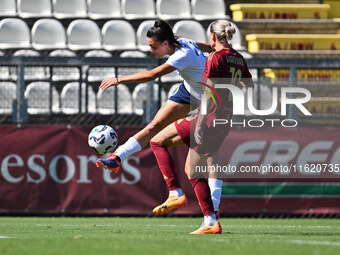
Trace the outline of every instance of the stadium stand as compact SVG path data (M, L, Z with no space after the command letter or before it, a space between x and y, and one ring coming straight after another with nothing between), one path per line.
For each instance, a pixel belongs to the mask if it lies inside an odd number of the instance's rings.
M152 27L155 21L153 20L148 20L141 22L141 23L138 28L136 33L137 41L137 46L139 50L144 51L149 51L149 46L146 41L146 35L149 28Z
M49 69L48 67L40 66L26 66L25 69L24 75L24 79L28 81L35 80L41 80L48 79L50 74L49 73ZM31 49L23 49L17 51L13 53L13 56L23 56L36 57L40 56L39 52L36 51ZM16 80L17 80L17 69L15 66L11 66L13 67L10 67L10 75L11 79Z
M121 5L120 0L88 0L88 17L94 20L101 19L109 19L122 18L121 11Z
M75 51L82 50L101 49L101 36L100 29L94 21L85 19L77 19L72 21L69 25L67 30L67 34L68 48Z
M52 19L38 19L34 24L31 31L32 47L37 50L42 50L61 49L66 48L66 32L62 24L58 20Z
M86 76L87 77L87 81L92 82L97 82L101 81L106 78L115 76L115 68L111 67L92 67L84 66L83 69L83 73L88 72ZM88 52L83 56L88 57L96 57L109 58L113 56L109 53L109 52L101 50L93 50Z
M180 36L191 39L195 41L206 43L207 41L206 33L203 27L199 22L192 20L183 20L176 22L176 23L173 28L174 33Z
M136 49L136 38L135 31L130 23L124 20L110 20L105 23L101 31L102 36L103 40L103 48L108 51L133 49Z
M340 18L340 0L322 0L323 4L328 4L330 7L328 13L328 18Z
M19 48L17 49L24 48L30 48L30 32L29 28L26 23L22 20L17 18L5 18L0 21L0 49L10 49Z
M191 2L192 14L193 18L198 21L203 20L228 19L230 19L230 16L226 15L226 10L225 1L223 0L192 0Z
M16 16L17 14L16 8L16 4L15 0L3 0L1 1L0 2L0 17L7 17Z
M60 19L64 19L69 18L73 19L78 18L82 18L87 17L87 8L86 1L84 0L53 0L53 14L55 18Z
M229 7L233 11L232 16L234 21L240 21L246 19L326 19L328 16L329 5L323 4L234 4Z
M154 19L155 17L155 4L154 0L122 0L122 14L124 18L128 20L137 19Z
M50 102L50 87L50 83L46 82L31 82L26 88L24 95L27 100L28 107L27 112L30 114L50 114L50 103L51 103L52 112L56 113L60 111L59 104L59 95L55 87L52 85L52 102Z
M98 113L106 115L116 113L115 108L116 96L115 98L116 89L117 91L117 105L118 113L125 114L131 114L132 112L132 97L130 92L127 86L123 84L118 85L120 86L111 87L105 90L99 90L97 94Z
M143 115L145 107L144 106L146 100L149 100L148 95L148 87L151 85L147 83L142 83L137 85L133 91L132 95L133 109L134 113L138 115ZM159 85L155 83L153 85L153 98L154 102L158 102L158 95ZM167 97L167 96L165 92L161 87L161 104L162 104L166 101Z
M85 108L86 102L86 84L82 83L81 89L82 87L81 96L82 97L81 104L81 109L79 109L80 100L79 99L80 92L79 89L80 87L78 82L70 82L72 83L67 83L63 88L60 95L61 111L62 113L67 114L77 114L81 112L84 113L87 111L89 113L96 113L96 95L91 86L87 86L87 96L88 100L87 109Z
M74 80L78 80L80 77L80 71L78 67L72 67L68 66L66 67L54 66L56 67L52 67L52 81L56 81L55 82L59 81ZM77 57L76 53L66 49L60 49L52 51L49 55L51 57Z
M52 8L51 1L49 0L17 0L17 7L18 15L22 18L28 18L47 17L51 17L52 15Z
M148 69L144 67L136 67L130 66L132 67L118 67L118 77L126 75L133 74L139 72L145 71ZM120 55L121 58L127 58L131 57L136 58L145 58L148 56L144 53L139 51L124 51L126 52L122 52ZM114 76L113 74L112 76Z
M156 12L159 18L166 20L191 19L191 11L190 4L189 0L157 0L156 5Z
M335 50L340 49L340 35L311 34L250 34L245 36L248 43L248 52L255 52L269 50L305 50L309 51L316 50Z
M0 114L11 114L13 109L13 100L16 99L17 93L17 88L15 83L9 82L0 82Z

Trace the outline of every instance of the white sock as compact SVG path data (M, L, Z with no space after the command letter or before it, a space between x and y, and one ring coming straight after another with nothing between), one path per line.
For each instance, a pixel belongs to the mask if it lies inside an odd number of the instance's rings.
M183 195L183 192L181 188L178 189L172 190L169 191L169 192L170 195L174 196L179 197Z
M214 208L214 211L218 211L219 210L219 206L221 198L222 188L223 180L220 180L212 178L208 178L208 181L209 187L211 191L211 196Z
M204 225L207 226L213 226L215 225L217 221L216 216L213 212L212 214L205 216L204 217Z
M136 152L141 150L141 146L137 140L133 137L130 137L127 142L120 146L119 146L115 152L115 153L121 160L122 161L127 157L132 154Z

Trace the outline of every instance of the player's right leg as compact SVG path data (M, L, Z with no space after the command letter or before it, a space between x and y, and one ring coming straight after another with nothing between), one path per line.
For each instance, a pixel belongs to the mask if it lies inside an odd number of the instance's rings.
M146 146L152 138L164 128L176 120L181 118L185 116L190 110L190 104L185 104L179 103L169 100L160 108L153 120L144 128L132 137L124 144L118 147L116 151L112 153L105 159L98 159L96 162L97 167L101 167L113 171L117 172L119 170L120 162L130 155L140 150Z
M169 196L167 200L162 204L154 208L153 211L154 214L162 214L167 213L172 210L183 207L187 205L187 200L180 186L176 171L176 166L174 161L171 155L168 150L168 148L173 146L184 145L184 143L178 133L174 122L165 128L154 137L150 140L150 146L156 158L158 164L169 190Z

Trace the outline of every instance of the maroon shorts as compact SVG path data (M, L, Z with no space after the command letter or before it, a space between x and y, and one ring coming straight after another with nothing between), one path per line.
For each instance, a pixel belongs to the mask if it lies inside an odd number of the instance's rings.
M203 131L202 144L198 145L195 140L194 136L194 132L197 121L198 115L193 115L188 117L180 119L175 122L175 126L179 135L186 145L190 148L195 150L198 154L209 157L212 154L218 150L224 141L225 138L228 134L230 129L230 125L218 125L215 127L213 127L212 123L209 123L203 127Z

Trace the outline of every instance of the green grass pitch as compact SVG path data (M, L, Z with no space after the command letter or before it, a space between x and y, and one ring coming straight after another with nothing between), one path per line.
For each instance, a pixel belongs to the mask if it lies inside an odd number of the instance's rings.
M224 218L220 220L223 230L223 235L207 235L195 236L187 234L198 228L202 221L202 218L150 218L110 217L106 218L68 217L0 217L0 254L5 255L26 254L39 255L58 254L62 255L71 254L97 254L101 255L106 254L167 254L171 255L190 254L276 254L292 254L307 255L340 254L340 219L264 219Z

